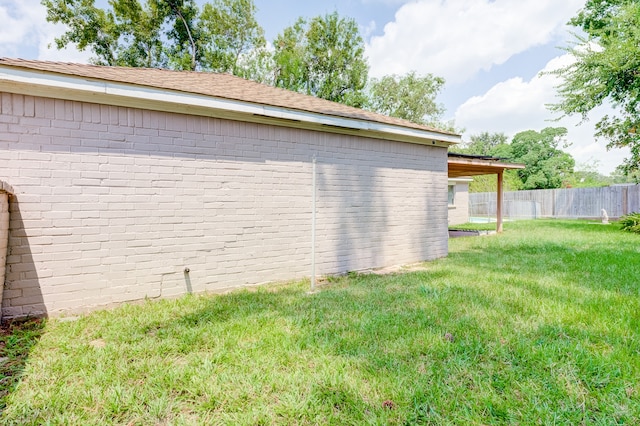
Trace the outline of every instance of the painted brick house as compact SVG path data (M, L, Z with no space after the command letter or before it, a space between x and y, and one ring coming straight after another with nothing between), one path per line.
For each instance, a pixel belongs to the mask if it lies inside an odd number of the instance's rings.
M12 187L2 311L5 318L79 311L146 298L170 297L190 292L214 291L274 281L309 277L314 260L318 276L438 258L447 255L447 147L461 139L456 135L227 75L147 69L133 69L0 58L0 180ZM316 215L312 214L315 184Z

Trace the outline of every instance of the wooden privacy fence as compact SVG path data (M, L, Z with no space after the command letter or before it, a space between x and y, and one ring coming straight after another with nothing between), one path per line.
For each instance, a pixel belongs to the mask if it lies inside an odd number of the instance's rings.
M640 185L625 185L623 186L616 186L592 188L578 188L518 191L504 193L504 217L512 219L541 218L599 218L603 208L610 218L617 218L626 214L640 211ZM496 193L469 193L469 208L471 217L496 217Z

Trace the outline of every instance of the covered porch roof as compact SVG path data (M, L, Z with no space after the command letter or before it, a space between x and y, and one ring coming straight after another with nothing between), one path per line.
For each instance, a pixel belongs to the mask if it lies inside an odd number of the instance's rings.
M503 229L502 209L503 205L503 178L504 170L511 169L524 169L526 165L515 163L508 163L497 157L461 154L448 152L448 178L470 177L478 175L497 174L497 190L496 229L499 234Z
M448 176L451 178L477 176L475 175L497 174L509 169L524 169L526 165L515 163L508 163L497 157L473 155L463 154L448 152Z

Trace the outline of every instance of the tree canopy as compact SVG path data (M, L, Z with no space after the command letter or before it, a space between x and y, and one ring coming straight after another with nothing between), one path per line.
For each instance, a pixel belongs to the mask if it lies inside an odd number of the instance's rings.
M470 141L463 144L458 147L453 147L452 151L468 154L490 156L505 158L511 157L511 152L507 136L501 132L489 133L491 132L481 132L480 134L470 135Z
M63 48L72 42L81 50L90 49L95 55L93 62L102 65L143 67L166 67L169 61L168 50L162 37L169 36L171 46L178 43L178 34L187 32L187 28L180 30L180 26L189 26L195 4L193 0L181 1L171 0L167 1L149 0L143 5L137 0L109 0L110 8L102 9L96 6L94 0L42 0L42 4L47 8L47 21L65 24L68 29L63 35L55 39L56 47ZM194 56L198 53L192 49L189 56Z
M511 143L512 155L512 160L525 164L526 168L517 172L523 183L523 189L544 189L559 188L563 186L563 182L572 174L575 162L571 155L557 148L566 136L568 129L560 127L548 127L539 132L532 130L521 132L514 136Z
M238 75L249 74L255 66L251 63L252 53L265 47L264 32L255 19L256 9L252 0L215 0L211 3L205 3L201 11L194 0L147 0L143 3L138 0L109 0L107 9L97 7L94 0L42 0L42 4L47 8L47 18L49 22L66 24L67 32L55 39L56 47L63 48L72 42L81 50L90 49L95 56L92 62L102 65L165 68L188 70L202 70L233 73Z
M444 112L444 107L436 103L435 99L442 89L445 82L443 78L434 76L430 74L419 76L414 71L402 76L392 75L371 79L369 85L369 100L366 108L392 117L405 119L419 124L434 125L438 124Z
M558 88L560 102L551 106L552 110L568 115L579 114L585 120L593 109L605 103L611 104L616 114L603 117L596 125L596 137L608 139L608 148L619 147L629 147L632 156L625 160L625 170L630 173L640 170L640 71L640 2L636 0L588 0L584 8L569 22L584 32L587 36L578 36L575 44L567 49L576 61L556 72L563 81Z
M342 18L336 12L322 16L318 16L310 20L299 18L295 24L285 29L274 41L275 86L362 108L366 99L364 92L368 74L368 65L364 56L364 43L355 20L348 18Z
M507 136L503 133L494 133L484 132L470 137L470 141L453 151L467 154L478 155L486 155L501 158L510 162L526 164L524 170L509 170L505 172L505 186L506 190L559 188L571 184L575 162L571 155L561 150L558 146L566 146L567 129L560 127L547 127L540 131L528 130L515 134L509 144ZM470 186L471 192L495 191L496 183L494 176L478 176Z
M202 68L209 71L224 72L245 77L250 75L254 71L251 59L258 52L262 52L266 46L264 31L254 18L257 10L252 0L214 0L213 3L205 3L200 16L199 31L202 42Z

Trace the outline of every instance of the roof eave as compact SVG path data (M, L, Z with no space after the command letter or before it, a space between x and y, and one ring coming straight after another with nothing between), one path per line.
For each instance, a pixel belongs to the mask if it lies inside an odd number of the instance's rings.
M233 100L170 90L62 74L0 65L0 91L36 96L119 106L157 110L161 111L229 119L346 134L427 145L446 147L461 142L461 136L371 121L348 118Z

